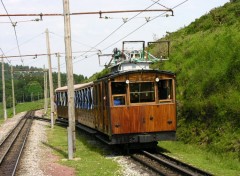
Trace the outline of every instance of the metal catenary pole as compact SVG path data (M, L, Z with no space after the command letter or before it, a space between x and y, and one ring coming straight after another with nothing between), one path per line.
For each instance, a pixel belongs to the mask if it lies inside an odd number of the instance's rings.
M3 96L2 94L3 101L2 99L3 103L3 106L4 120L7 120L7 115L6 106L6 102L5 87L5 82L4 67L4 60L2 56L2 82Z
M12 94L13 108L13 114L15 117L16 112L15 105L15 96L14 83L13 71L13 67L11 64L11 73L12 87Z
M55 127L54 126L55 121L54 118L54 97L53 86L52 71L51 59L50 48L49 36L49 32L47 28L46 30L46 42L47 46L48 58L49 74L49 79L50 93L50 97L51 113L51 128Z
M75 145L75 139L76 141L75 132L75 118L74 99L74 93L73 76L73 72L72 55L71 38L71 34L70 19L69 0L63 0L63 5L64 13L63 11L64 17L64 23L65 43L65 48L66 58L65 56L66 64L67 75L68 93L68 115L69 119L68 136L68 157L70 160L74 158L73 154L76 148Z

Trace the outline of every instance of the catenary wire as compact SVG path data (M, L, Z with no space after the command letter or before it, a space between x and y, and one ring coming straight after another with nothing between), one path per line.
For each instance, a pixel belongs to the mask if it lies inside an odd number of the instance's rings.
M95 48L106 40L111 36L123 26L128 22L135 18L140 14L144 12L144 10L146 10L153 6L154 5L161 0L158 0L146 8L142 11L138 13L132 17L126 22L122 24L113 31L106 37L95 45L93 48ZM91 51L91 48L90 50L78 56L75 56L74 59L76 59L83 56L87 53ZM72 62L75 63L76 63L83 60L87 59L89 57L86 57L78 61ZM62 67L66 64L64 62L60 67ZM97 54L93 54L92 56L91 54L91 57L95 55Z
M5 56L5 54L2 49L1 47L0 49L1 51L3 56ZM11 64L11 62L6 58L9 64Z
M104 51L109 48L111 47L120 41L124 39L132 34L144 26L148 23L158 18L167 13L168 12L165 12L159 15L154 18L153 18L148 21L144 23L140 26L131 32L129 33L128 34L117 41L113 43L107 47L101 50ZM174 9L187 2L188 1L190 0L186 0L177 5L170 9Z
M19 24L20 23L33 22L38 22L43 20L36 18L38 19L26 20L25 20L18 21L14 22ZM11 23L12 25L12 22L0 22L0 23L5 24Z
M29 42L42 35L43 34L45 33L41 33L37 35L19 44L21 45L18 46L21 46ZM6 53L8 53L16 49L18 47L15 47L5 52Z
M95 48L86 44L80 42L75 40L70 40L76 43L80 44L89 48L94 49L98 51L100 50L97 48ZM57 36L64 39L64 36L63 36L59 34L57 34L53 32L49 31L49 33Z
M16 24L18 23L13 23L12 19L11 19L5 6L3 2L3 0L1 0L1 2L5 10L6 14L7 14L9 19L11 22L14 29L14 32L17 45L19 54L21 56L21 51L20 50L19 43L16 30ZM23 60L21 57L22 64L23 64Z
M122 24L113 31L106 37L95 45L94 47L97 47L98 46L106 40L121 28L128 22L135 18L136 17L140 14L144 12L144 10L138 13L132 17L125 23ZM159 0L155 2L146 8L144 9L146 10L153 6L154 5L158 2L161 0ZM75 57L77 58L82 56L87 53L83 53L82 55Z
M146 22L131 32L129 33L128 34L117 41L113 43L107 47L101 50L103 51L111 47L120 41L124 39L138 30L144 26L148 23L158 18L166 13L165 11L164 13L163 13L159 15L147 22ZM91 57L96 55L97 54L93 54L91 55L90 55L74 62L72 63L76 63L84 60ZM174 9L180 6L190 0L186 0L178 4L172 8L170 9Z

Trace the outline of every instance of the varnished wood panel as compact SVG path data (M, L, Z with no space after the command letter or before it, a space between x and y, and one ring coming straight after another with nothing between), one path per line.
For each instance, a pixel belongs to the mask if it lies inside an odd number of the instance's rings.
M76 121L82 124L92 128L95 128L95 119L94 110L92 109L88 110L84 109L81 109L75 108L75 121ZM57 113L58 117L67 118L68 120L68 108L65 106L59 106L57 109Z
M76 120L80 123L89 127L94 128L95 128L95 123L94 110L92 109L88 110L84 109L75 109L75 112Z
M116 134L135 133L148 132L171 131L175 131L176 129L176 108L175 104L161 104L159 105L150 105L140 106L118 107L112 107L111 110L112 134Z
M131 82L145 81L145 82L149 81L153 81L154 82L157 77L160 79L165 79L172 78L175 76L173 75L164 74L154 73L131 73L133 74L126 75L122 75L115 78L114 79L115 82L126 82L124 81L129 80Z
M57 109L57 116L60 117L64 118L68 118L68 107L66 106L58 106Z

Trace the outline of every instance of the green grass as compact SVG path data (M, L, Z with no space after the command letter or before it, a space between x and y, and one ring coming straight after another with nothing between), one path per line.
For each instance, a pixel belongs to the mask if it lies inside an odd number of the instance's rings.
M165 153L166 154L174 157L185 162L190 163L195 166L207 171L215 175L220 176L239 176L240 174L240 163L237 159L233 159L231 156L224 154L218 155L214 153L205 150L195 145L184 144L181 142L173 141L175 142L161 142L160 141L159 146L164 149Z
M18 103L15 108L16 110L16 114L18 114L18 113L27 111L37 109L43 109L44 105L44 100L38 100L40 101L28 102L22 103ZM2 103L0 103L0 124L4 122L3 110ZM7 111L7 116L8 118L12 118L13 116L13 108L8 108Z
M120 175L120 168L118 164L112 160L105 157L110 153L103 149L101 143L97 143L92 139L87 136L87 138L84 134L76 133L76 152L74 158L78 158L80 160L76 160L58 161L62 164L66 165L75 169L78 176L82 175L86 176L99 175ZM62 159L68 158L67 137L67 132L65 128L57 126L55 126L54 129L48 129L48 143L47 145L54 149L54 154L58 155Z
M0 123L1 125L4 121L4 119L2 118L0 118Z
M171 40L170 56L170 60L165 62L155 63L154 68L165 70L170 70L176 73L176 93L178 117L177 132L178 141L183 141L184 143L195 144L201 146L205 146L214 153L227 153L240 161L240 91L240 49L240 32L240 22L239 18L240 0L237 0L231 3L228 3L223 7L212 10L209 14L205 15L188 26L166 36L165 40ZM160 48L152 48L154 56Z

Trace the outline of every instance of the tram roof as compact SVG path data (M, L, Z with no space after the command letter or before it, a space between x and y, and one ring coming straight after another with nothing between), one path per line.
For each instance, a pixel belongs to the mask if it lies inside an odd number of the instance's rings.
M96 82L99 81L106 79L112 78L123 75L135 73L156 73L163 74L172 75L176 75L176 74L170 71L163 70L159 70L147 69L146 70L142 69L143 70L138 70L122 71L118 71L109 73L109 74L102 77L97 80L96 81Z
M74 86L74 90L77 90L83 88L88 87L94 84L92 83L94 82L88 82L90 83L76 84ZM68 88L68 86L62 86L64 87L60 87L56 89L55 88L55 92L57 92L66 91Z

